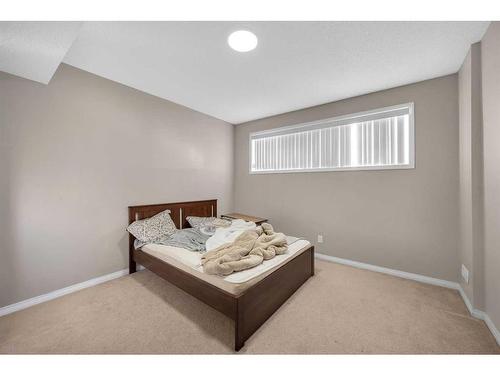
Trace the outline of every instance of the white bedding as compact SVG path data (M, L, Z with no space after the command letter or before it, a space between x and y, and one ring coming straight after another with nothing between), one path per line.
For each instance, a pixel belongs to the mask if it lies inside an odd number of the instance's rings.
M275 256L274 258L270 259L255 267L226 276L221 278L226 281L232 283L244 283L275 267L284 262L295 254L310 244L309 241L292 237L287 237L287 239L290 244L286 253L282 255ZM181 248L156 244L146 244L141 250L154 256L159 253L168 258L171 258L182 263L187 266L204 274L201 264L201 260L202 254L198 252L194 252Z
M217 228L214 235L209 238L206 242L206 250L210 251L219 247L225 244L234 242L238 236L242 234L245 230L251 230L256 228L256 224L253 222L248 222L238 219L233 221L229 227L223 227Z

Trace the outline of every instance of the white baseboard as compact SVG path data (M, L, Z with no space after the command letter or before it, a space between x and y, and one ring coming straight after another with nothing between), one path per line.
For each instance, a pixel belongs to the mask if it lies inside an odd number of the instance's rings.
M474 308L459 283L439 279L426 276L373 265L318 253L314 256L319 259L377 272L425 283L444 287L457 290L460 294L470 313L475 318L483 320L492 333L500 346L500 332L488 315L484 312ZM71 293L115 279L128 274L128 269L124 269L116 272L79 283L42 295L0 308L0 316L6 315ZM137 270L144 270L143 266L138 265Z
M480 310L474 308L472 304L461 286L460 285L458 290L460 294L463 299L466 306L472 316L478 319L483 320L489 329L500 347L500 332L491 319L488 314Z
M497 342L497 343L500 347L500 332L491 319L487 314L483 313L484 315L483 319L488 327L495 338Z
M482 311L474 308L468 297L462 287L459 284L458 290L467 308L472 316L476 318L484 320L484 318L486 314Z
M318 253L316 253L315 256L316 258L350 266L357 268L364 269L372 271L391 275L403 278L421 282L434 285L440 286L452 289L459 289L459 283L435 278L426 276L393 269L383 267L360 262L354 261L348 259L340 258Z
M119 271L79 283L42 295L25 300L0 308L0 316L2 316L45 302L65 295L80 290L111 280L115 279L128 274L130 270L124 269Z
M406 272L355 261L331 256L319 253L315 253L315 257L319 259L363 269L395 276L420 282L444 287L456 290L459 292L465 304L471 315L476 318L484 321L499 345L500 345L500 332L491 319L485 312L475 309L462 288L459 283Z

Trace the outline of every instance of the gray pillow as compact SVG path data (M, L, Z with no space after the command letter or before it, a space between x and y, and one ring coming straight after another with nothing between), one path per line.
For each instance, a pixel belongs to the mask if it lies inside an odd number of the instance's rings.
M127 227L127 231L140 241L147 243L152 242L161 237L172 235L177 229L170 216L170 210L166 210L150 218L135 221Z
M197 228L197 229L208 226L225 227L230 226L231 222L227 220L221 219L214 217L205 217L188 216L186 219L192 228Z

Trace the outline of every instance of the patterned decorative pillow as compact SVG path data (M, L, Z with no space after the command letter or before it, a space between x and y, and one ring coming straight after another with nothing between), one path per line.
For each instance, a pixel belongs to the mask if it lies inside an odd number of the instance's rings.
M208 226L225 227L231 226L231 222L228 220L221 219L214 217L204 217L188 216L186 219L192 228L200 228Z
M152 242L161 237L170 235L177 231L176 227L170 216L170 210L166 210L150 218L135 221L127 227L127 231L140 241L147 243Z

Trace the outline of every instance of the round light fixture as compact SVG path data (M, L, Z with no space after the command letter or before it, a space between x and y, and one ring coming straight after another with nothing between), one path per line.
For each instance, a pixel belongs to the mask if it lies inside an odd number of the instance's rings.
M255 34L249 31L245 30L239 30L230 34L227 40L230 47L235 50L239 52L247 52L255 49L258 43L258 40Z

